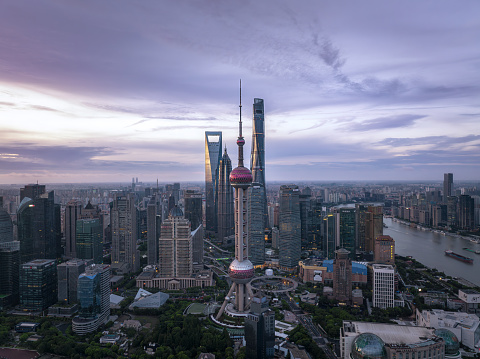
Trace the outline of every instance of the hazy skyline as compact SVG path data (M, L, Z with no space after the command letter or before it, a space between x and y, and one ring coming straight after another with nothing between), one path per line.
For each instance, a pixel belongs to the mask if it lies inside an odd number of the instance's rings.
M364 1L306 1L298 3L287 1L210 1L178 2L156 1L129 2L120 0L68 2L6 0L0 6L1 37L0 49L0 183L100 182L104 181L127 182L136 176L141 181L202 181L204 177L204 131L223 131L223 139L233 163L237 162L238 81L241 77L246 158L248 163L251 142L252 108L254 96L265 99L266 149L266 181L335 180L442 180L445 172L454 172L454 181L480 179L480 3L474 0L457 3L449 1Z

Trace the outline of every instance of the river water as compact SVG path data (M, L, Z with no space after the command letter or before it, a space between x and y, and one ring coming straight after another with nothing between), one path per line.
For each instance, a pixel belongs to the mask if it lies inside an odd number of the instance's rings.
M461 238L448 235L444 235L430 231L425 231L395 222L390 218L384 218L384 223L389 227L384 229L384 234L392 237L395 241L395 252L402 256L411 256L423 264L431 268L435 268L450 276L464 278L480 287L480 255L464 250L464 247L476 250L480 249L480 244L473 243L466 239ZM457 253L474 259L473 264L468 264L454 258L445 256L444 250L449 249Z

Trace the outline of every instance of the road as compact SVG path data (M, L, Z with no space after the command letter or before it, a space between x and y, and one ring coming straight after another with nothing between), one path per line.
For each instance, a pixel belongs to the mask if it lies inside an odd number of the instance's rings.
M280 297L285 300L288 304L291 310L296 316L300 324L302 324L319 348L320 347L322 349L328 359L337 359L335 353L331 350L323 336L325 333L323 329L319 326L313 323L312 319L310 315L303 312L295 302L287 294L282 294Z

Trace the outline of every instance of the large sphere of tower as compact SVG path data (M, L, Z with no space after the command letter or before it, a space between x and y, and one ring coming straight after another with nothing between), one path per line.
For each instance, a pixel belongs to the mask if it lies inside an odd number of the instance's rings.
M251 184L253 179L251 171L248 168L244 167L237 167L231 171L230 176L230 181L231 185L235 188L248 188Z
M249 282L254 276L254 267L252 263L248 260L238 261L236 258L230 265L228 270L229 276L233 282L240 284L245 284Z

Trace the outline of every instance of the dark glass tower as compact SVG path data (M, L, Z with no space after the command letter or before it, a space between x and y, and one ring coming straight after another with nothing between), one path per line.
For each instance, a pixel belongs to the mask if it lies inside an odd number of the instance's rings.
M218 175L217 198L217 212L218 238L221 242L223 238L234 234L234 204L233 187L231 186L229 177L232 170L232 164L225 147L225 150L219 165Z
M355 208L340 208L335 210L338 215L338 230L337 234L339 238L337 242L339 246L349 251L349 255L351 259L355 259L356 248L355 241L356 237L355 214Z
M25 197L20 204L17 214L18 232L18 238L20 242L20 248L21 262L24 263L36 259L56 259L58 254L58 240L57 219L55 213L54 192L52 191L47 194L46 193L35 199Z
M265 262L265 228L262 220L264 199L264 187L258 183L252 183L248 190L248 209L249 253L249 258L253 265L263 265Z
M293 269L297 266L301 256L301 232L300 209L299 198L300 192L297 185L282 185L280 188L279 200L280 204L279 215L279 261L280 267L288 269Z
M202 207L202 194L194 191L195 190L186 190L184 196L184 212L185 218L190 221L192 230L197 229L202 223L203 214Z
M446 203L448 202L448 198L449 196L453 196L453 173L446 173L444 174L443 191L443 202Z
M253 107L252 143L250 163L252 172L253 182L260 184L263 188L264 195L263 198L263 210L264 228L269 226L268 225L267 196L266 195L265 166L265 135L264 112L264 103L263 99L256 98L255 97Z
M222 139L222 132L218 132L205 131L205 182L206 204L206 230L216 232L217 228L217 219L216 196L218 180L218 169L221 157Z
M99 264L103 263L103 238L102 233L103 229L99 219L78 219L76 227L76 253L78 258L83 259L92 259L95 264Z

